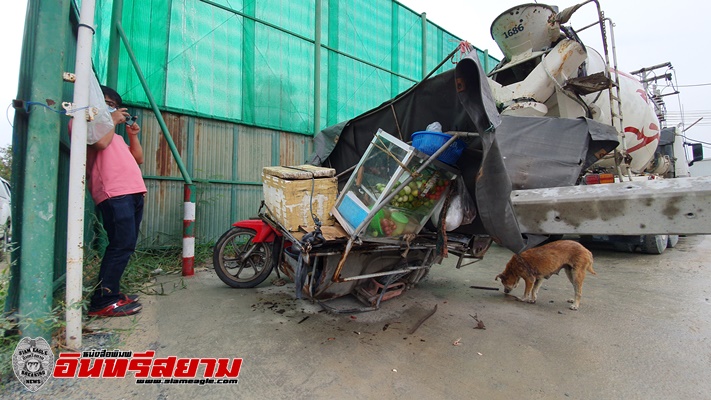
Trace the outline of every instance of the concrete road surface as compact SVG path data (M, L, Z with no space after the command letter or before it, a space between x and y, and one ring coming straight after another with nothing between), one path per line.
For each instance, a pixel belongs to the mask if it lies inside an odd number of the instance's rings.
M212 270L201 271L191 278L161 277L166 296L142 296L145 308L138 318L113 319L103 322L104 329L125 328L121 343L112 342L110 334L95 334L84 339L87 348L101 346L141 352L152 348L158 356L244 358L238 385L137 385L134 378L51 381L41 390L59 397L170 399L401 399L696 399L711 398L711 237L682 237L677 247L659 256L594 250L596 276L587 275L580 311L570 311L566 300L573 296L572 286L563 274L551 278L542 286L537 304L520 303L498 291L475 289L470 286L501 287L493 278L501 272L512 253L494 245L482 262L456 270L453 258L434 268L417 288L384 303L381 310L360 314L332 315L306 300L295 300L293 283L281 287L270 284L273 276L256 289L232 289L221 283ZM436 305L438 310L412 334L407 333ZM522 296L523 284L513 293ZM477 318L486 329L476 329Z

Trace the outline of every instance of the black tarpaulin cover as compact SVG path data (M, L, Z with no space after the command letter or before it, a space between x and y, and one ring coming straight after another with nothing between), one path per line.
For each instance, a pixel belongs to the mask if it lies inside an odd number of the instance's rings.
M444 131L478 132L479 138L467 139L468 146L456 164L477 207L477 217L471 224L458 228L456 232L471 234L489 234L498 243L517 253L539 242L543 238L525 236L520 230L510 200L511 190L574 185L580 173L603 155L618 146L617 135L613 128L585 118L569 119L503 116L499 115L484 72L474 54L459 61L455 69L432 77L378 107L352 119L324 129L314 139L314 152L310 163L332 167L340 173L356 165L379 128L406 142L410 142L412 133L424 130L430 123L438 121ZM339 179L342 185L347 181L347 174Z

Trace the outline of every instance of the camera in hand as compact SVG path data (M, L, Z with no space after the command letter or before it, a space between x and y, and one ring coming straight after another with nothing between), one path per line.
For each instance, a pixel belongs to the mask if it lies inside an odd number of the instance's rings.
M133 125L135 121L136 121L138 117L136 116L129 116L128 118L127 116L126 122L125 122L127 126L129 126Z

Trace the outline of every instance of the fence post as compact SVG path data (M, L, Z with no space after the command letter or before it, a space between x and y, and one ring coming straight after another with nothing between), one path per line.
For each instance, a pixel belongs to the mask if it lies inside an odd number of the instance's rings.
M12 268L13 275L8 295L8 304L17 306L23 336L51 338L51 328L40 321L52 314L53 288L57 250L61 247L56 244L57 231L58 171L60 159L59 155L61 126L66 124L60 115L45 108L34 106L31 113L16 110L13 132L13 152L15 156L13 168L13 237L20 245L12 256L19 264ZM50 99L61 103L64 83L61 78L67 55L66 46L71 28L69 18L69 1L29 1L27 8L26 34L23 40L21 75L18 88L18 99L28 102L33 101L44 102Z
M184 215L183 238L183 248L182 271L182 276L190 276L194 275L194 255L195 241L194 228L196 208L195 184L184 184Z
M426 78L428 74L427 63L427 19L426 14L424 11L421 15L422 25L422 79Z
M313 132L314 136L319 133L321 121L321 36L322 24L321 20L322 6L321 0L315 0L315 7L314 50L314 128Z

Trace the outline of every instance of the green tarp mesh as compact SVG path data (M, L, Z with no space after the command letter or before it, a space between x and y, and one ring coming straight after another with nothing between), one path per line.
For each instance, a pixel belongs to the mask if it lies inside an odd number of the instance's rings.
M425 76L458 46L460 40L427 20L424 35L422 17L393 0L218 0L124 0L121 24L156 102L161 109L303 134L309 134L370 109L410 87ZM108 51L113 0L97 0L94 64L101 79L105 83L109 64ZM148 100L122 43L119 57L117 89L127 103L138 106L148 106ZM479 51L480 62L491 69L499 61ZM316 29L321 33L319 50L320 64L316 69ZM454 64L447 62L437 72L453 69ZM315 107L319 106L320 120L315 125ZM315 94L315 78L320 81L320 92ZM320 19L316 17L317 1L321 8Z

